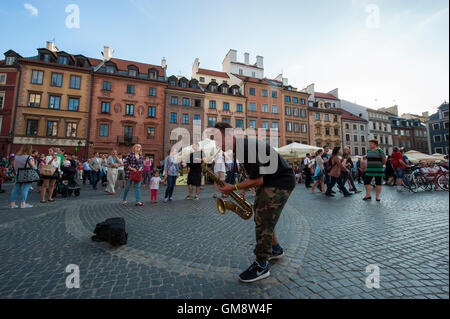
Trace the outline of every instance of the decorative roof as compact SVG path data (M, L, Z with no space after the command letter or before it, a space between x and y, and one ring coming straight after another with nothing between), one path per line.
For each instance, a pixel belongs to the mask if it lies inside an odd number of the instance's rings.
M206 69L199 68L197 73L200 74L219 77L225 78L229 78L228 74L226 72L222 72Z
M326 93L314 92L314 96L317 98L328 99L332 100L336 100L338 101L340 100L336 98L336 97L329 93Z
M368 121L360 117L345 110L340 108L335 108L341 111L341 116L342 120L347 120L358 121L366 123L368 123Z
M142 63L134 61L118 59L117 58L113 58L109 61L117 65L118 70L128 70L129 65L133 65L139 68L139 72L142 73L147 73L150 69L154 69L158 72L159 76L163 76L164 75L164 71L162 67L160 66L149 64ZM102 61L103 60L92 58L88 58L88 59L91 64L91 65L95 66L99 65Z
M252 77L235 74L233 72L233 75L237 77L243 81L248 82L260 84L269 85L271 84L266 80L264 79L260 79Z

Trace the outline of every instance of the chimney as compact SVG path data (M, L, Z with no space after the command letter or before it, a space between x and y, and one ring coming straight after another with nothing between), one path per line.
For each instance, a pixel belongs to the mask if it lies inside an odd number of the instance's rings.
M55 46L54 42L50 41L47 41L46 44L46 49L52 52L59 52L58 48Z
M263 69L264 68L263 59L265 59L261 56L256 56L256 66L259 68Z
M231 48L229 52L228 55L229 53L230 62L237 62L237 51L232 49Z
M244 55L245 65L249 65L249 53L244 53Z

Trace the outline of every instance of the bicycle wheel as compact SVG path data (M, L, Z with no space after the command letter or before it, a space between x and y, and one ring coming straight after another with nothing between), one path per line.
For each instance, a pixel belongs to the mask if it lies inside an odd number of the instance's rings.
M413 179L413 176L411 175L406 175L404 179L403 180L403 186L407 188L410 191L414 193L418 192L417 191L417 186Z
M449 177L447 174L442 174L444 175L440 175L437 181L438 184L441 189L445 191L449 191L448 185L448 181Z
M431 184L425 179L426 178L422 176L418 176L416 177L419 187L426 191L431 191L432 189L432 184Z

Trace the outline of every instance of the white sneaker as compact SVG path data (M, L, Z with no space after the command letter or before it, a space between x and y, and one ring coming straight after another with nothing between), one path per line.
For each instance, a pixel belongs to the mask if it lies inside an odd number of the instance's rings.
M19 207L19 206L15 204L12 206L10 206L11 209L15 209Z
M27 204L23 205L21 205L20 208L23 209L27 208L31 208L34 206Z

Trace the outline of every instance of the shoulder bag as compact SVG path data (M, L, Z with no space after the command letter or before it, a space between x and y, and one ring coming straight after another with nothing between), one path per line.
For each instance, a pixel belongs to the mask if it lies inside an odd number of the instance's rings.
M27 166L29 166L29 162L30 156L29 156L26 161L25 167L24 168L20 168L18 169L17 178L17 183L29 183L36 182L40 180L40 177L36 170L30 167Z

